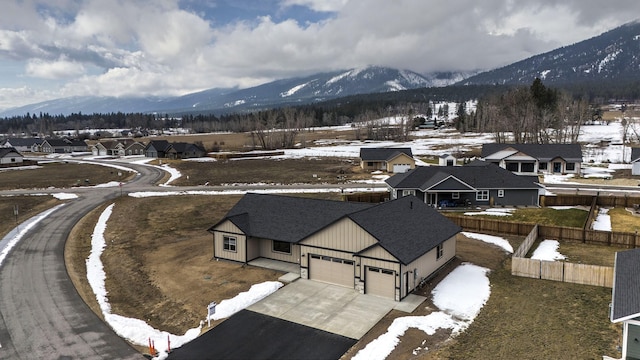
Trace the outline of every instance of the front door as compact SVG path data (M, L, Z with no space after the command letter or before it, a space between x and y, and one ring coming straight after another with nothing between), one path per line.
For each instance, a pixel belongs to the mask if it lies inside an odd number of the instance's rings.
M553 165L553 173L561 173L562 171L562 163L560 162L554 162Z

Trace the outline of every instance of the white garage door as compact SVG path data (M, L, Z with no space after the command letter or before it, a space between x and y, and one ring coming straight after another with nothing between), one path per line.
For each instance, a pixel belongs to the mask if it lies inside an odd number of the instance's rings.
M396 173L402 173L406 172L410 170L410 165L408 164L394 164L393 167L393 172Z
M309 274L310 279L313 280L339 285L351 288L354 288L354 262L350 260L335 258L327 256L310 255Z
M368 294L380 296L388 298L395 299L395 275L394 271L372 267L367 267L365 278L365 293Z

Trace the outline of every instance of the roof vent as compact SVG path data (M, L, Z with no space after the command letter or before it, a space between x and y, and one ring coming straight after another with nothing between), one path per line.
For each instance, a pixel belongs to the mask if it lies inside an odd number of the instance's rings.
M413 201L410 201L410 209L413 209Z

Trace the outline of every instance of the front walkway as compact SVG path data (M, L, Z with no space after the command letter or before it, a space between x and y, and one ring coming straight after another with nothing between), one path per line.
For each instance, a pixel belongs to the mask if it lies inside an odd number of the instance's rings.
M372 295L359 294L356 290L334 285L310 280L300 279L285 286L261 301L247 308L249 310L354 339L359 340L392 309L408 312L412 311L427 298L415 295L410 295L401 302Z

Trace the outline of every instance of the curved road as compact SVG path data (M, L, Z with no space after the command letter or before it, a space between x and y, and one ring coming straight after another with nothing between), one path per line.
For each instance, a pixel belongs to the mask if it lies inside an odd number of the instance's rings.
M67 273L64 262L64 245L71 229L79 219L104 202L119 196L120 192L118 188L88 188L77 190L81 193L79 198L68 203L44 219L27 234L12 250L0 267L0 359L145 359L142 355L117 335L91 311L78 294ZM134 168L141 173L126 187L144 188L165 176L163 171L153 167L131 164L127 167Z

